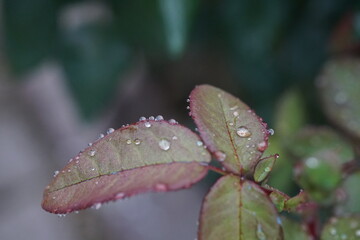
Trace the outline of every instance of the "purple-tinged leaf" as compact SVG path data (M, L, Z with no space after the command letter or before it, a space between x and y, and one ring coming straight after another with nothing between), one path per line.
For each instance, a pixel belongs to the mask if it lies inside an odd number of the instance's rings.
M308 200L308 195L306 192L302 191L301 191L295 196L290 198L285 201L284 209L288 211L296 211L298 207L307 202Z
M360 109L359 105L360 97L359 93L360 91L360 63L359 59L353 59L349 58L347 59L338 59L330 61L325 65L323 72L318 80L317 84L320 90L320 93L327 116L336 124L352 135L360 139Z
M267 126L248 106L232 95L210 85L200 85L193 90L190 95L190 106L191 114L199 130L201 136L208 148L214 155L224 166L228 170L237 174L241 173L245 174L252 173L261 155L266 149L268 145L268 135Z
M283 211L285 206L285 203L290 197L280 191L273 189L269 196L271 200L272 201L279 212Z
M47 211L55 213L68 213L76 210L83 209L106 202L149 191L163 191L174 190L188 187L203 178L207 172L207 165L210 161L210 155L203 146L199 146L199 137L188 129L178 124L171 124L165 121L143 121L120 129L109 134L96 142L82 152L64 167L45 190L42 206Z
M241 181L239 177L231 175L227 175L219 179L212 188L205 198L202 208L198 236L198 240L213 240L224 239L229 240L272 239L274 240L283 239L282 232L282 228L280 224L280 219L274 206L269 198L263 190L256 184L250 181Z

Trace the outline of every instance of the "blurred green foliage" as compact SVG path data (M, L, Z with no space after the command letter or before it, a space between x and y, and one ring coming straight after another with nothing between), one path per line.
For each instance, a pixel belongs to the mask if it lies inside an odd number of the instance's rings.
M356 0L317 0L295 1L278 0L272 1L227 0L223 1L176 0L136 1L115 0L97 1L71 0L36 0L29 2L14 0L4 0L5 45L9 63L14 73L21 75L29 71L46 60L57 60L64 66L69 88L77 102L81 113L88 119L92 119L99 115L114 97L115 89L123 79L124 73L136 63L133 59L137 56L144 56L150 69L158 65L170 63L181 64L184 56L194 51L206 57L208 51L220 51L224 53L222 58L217 59L219 65L230 62L231 80L235 92L242 93L242 98L257 109L259 114L270 120L278 94L294 84L299 85L301 89L309 88L322 63L329 53L329 39L339 21L356 7ZM68 16L72 10L85 8L76 20ZM95 5L101 13L97 15L92 11L87 11L87 5ZM164 75L158 73L157 80L163 83L177 80L159 77ZM188 71L194 71L205 66L198 63ZM226 83L219 79L218 85L223 88ZM206 79L199 79L191 85L206 81ZM216 70L208 67L209 75Z

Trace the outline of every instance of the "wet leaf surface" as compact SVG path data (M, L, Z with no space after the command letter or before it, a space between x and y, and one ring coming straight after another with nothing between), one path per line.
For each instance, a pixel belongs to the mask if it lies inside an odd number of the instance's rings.
M94 143L73 159L57 174L45 191L42 205L45 210L55 213L66 213L85 208L105 202L148 191L165 191L186 188L203 178L207 172L207 164L210 160L210 156L204 147L197 144L199 140L198 136L183 126L176 124L171 124L165 121L150 121L146 120L120 129L111 133Z
M344 239L353 240L360 239L360 217L358 216L348 216L350 217L332 218L330 219L328 223L324 226L321 236L321 240L337 240Z
M332 121L352 135L360 139L360 110L359 106L360 98L359 91L360 93L360 61L357 59L349 59L338 59L330 61L324 66L324 69L318 80L318 86L320 91L320 95L327 115Z
M312 240L313 238L305 231L304 226L303 226L299 223L295 221L285 217L281 217L284 233L284 239L287 240Z
M282 239L282 229L279 223L280 219L274 206L268 197L258 185L250 181L241 182L238 177L231 175L227 175L218 180L207 195L204 201L201 212L198 239L201 240L216 240L220 239L233 240L249 240Z
M273 155L260 160L256 166L255 169L254 176L254 180L257 182L261 182L267 178L272 170L273 167L277 158L278 158L278 155Z
M261 155L266 149L268 145L268 132L265 124L248 106L232 95L209 85L200 85L194 89L190 95L190 106L191 114L199 130L201 136L208 148L214 155L225 167L228 170L235 173L252 173Z

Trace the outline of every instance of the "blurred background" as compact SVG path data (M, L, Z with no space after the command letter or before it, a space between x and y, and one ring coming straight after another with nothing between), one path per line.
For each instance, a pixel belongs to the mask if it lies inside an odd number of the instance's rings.
M299 111L306 111L306 124L329 124L320 105L315 81L326 61L337 56L356 56L360 48L360 3L353 0L274 0L270 1L238 0L170 0L140 1L111 0L95 1L67 0L0 0L0 238L4 240L17 239L114 239L131 240L138 239L175 240L192 239L196 237L197 220L202 198L216 176L211 174L202 182L190 189L171 193L146 194L106 205L99 210L91 209L62 218L44 211L40 207L43 189L51 179L54 171L62 168L68 160L110 127L117 128L124 124L136 122L141 116L162 115L167 119L174 118L182 124L195 128L186 110L186 98L195 85L206 83L219 87L237 96L253 108L276 131L276 113L284 95L293 90L299 95ZM298 116L297 110L290 116Z

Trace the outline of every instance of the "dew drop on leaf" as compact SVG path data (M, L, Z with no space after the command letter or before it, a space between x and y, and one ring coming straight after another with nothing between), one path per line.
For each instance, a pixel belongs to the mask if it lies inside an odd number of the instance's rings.
M135 139L134 142L135 145L138 145L142 142L138 139Z
M107 134L110 134L114 132L116 130L114 128L110 128L108 129L107 130Z
M125 197L125 194L122 192L118 193L117 193L115 197L117 199L121 199Z
M59 171L55 171L53 176L56 177L59 173Z
M243 126L242 126L238 128L236 132L238 136L242 137L243 138L251 136L251 133L248 128L247 128Z
M170 119L169 122L171 124L177 124L178 122L174 119Z
M257 226L257 230L256 234L258 239L261 240L266 240L266 237L262 229L262 227L259 223Z
M99 137L99 139L101 139L105 137L105 135L104 134L100 134Z
M239 116L239 113L236 111L234 111L233 114L235 117Z
M150 122L146 122L144 123L145 127L150 128L151 127L151 123Z
M146 119L147 118L143 116L139 118L139 121L145 121Z
M154 116L150 116L149 119L150 120L155 120Z
M167 190L167 186L165 184L159 183L155 185L155 189L158 191L166 191Z
M203 146L203 142L202 141L198 141L196 142L197 146Z
M100 203L95 203L94 206L95 209L97 210L101 208L102 204Z
M155 119L155 121L160 121L164 120L163 116L162 115L158 115Z
M355 233L356 236L359 237L360 237L360 229L358 229Z
M91 157L95 156L96 152L95 150L91 150L89 153L89 154Z
M130 139L127 139L126 142L129 146L132 142Z
M268 145L266 141L264 141L260 142L257 146L257 148L260 152L264 152L267 148Z
M221 161L221 162L225 160L226 158L226 154L224 152L220 151L216 151L214 154L217 160Z
M305 163L307 167L311 168L315 168L319 166L319 160L317 158L313 157L310 157L306 159Z
M268 134L272 135L270 136L274 135L275 131L272 129L268 129Z
M165 150L163 151L168 151L170 148L170 143L169 141L165 139L161 139L159 142L159 145L160 149Z

